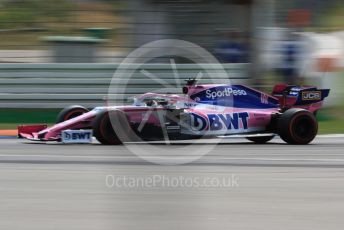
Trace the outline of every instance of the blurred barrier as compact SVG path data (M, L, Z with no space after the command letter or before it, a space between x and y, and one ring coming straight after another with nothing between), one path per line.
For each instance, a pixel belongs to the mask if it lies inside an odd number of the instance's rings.
M89 107L105 105L105 100L111 80L119 64L69 64L55 63L53 64L0 64L0 108L60 108L74 104L79 104ZM118 104L123 103L123 98L128 98L138 94L154 91L177 94L183 93L176 77L177 76L181 84L185 84L183 80L196 77L201 71L203 74L200 83L220 83L228 80L222 76L218 76L218 78L212 78L208 75L218 70L209 67L207 64L201 66L197 64L176 64L178 75L173 72L170 64L144 64L127 66L136 71L130 76L125 76L131 79L113 79L112 84L121 89L125 88L125 94L110 95L112 99L118 99ZM232 83L242 83L248 79L248 64L224 64L223 67L227 73ZM158 79L151 77L155 75Z

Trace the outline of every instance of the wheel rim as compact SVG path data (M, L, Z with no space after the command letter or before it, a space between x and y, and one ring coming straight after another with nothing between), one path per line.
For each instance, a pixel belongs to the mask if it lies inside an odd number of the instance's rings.
M314 122L312 118L308 116L303 115L296 117L296 118L293 123L293 129L292 127L293 133L297 139L301 140L306 141L313 139L315 135L316 129L314 125Z

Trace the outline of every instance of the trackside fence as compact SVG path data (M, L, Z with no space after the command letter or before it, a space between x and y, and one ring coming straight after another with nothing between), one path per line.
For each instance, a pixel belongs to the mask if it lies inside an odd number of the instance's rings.
M220 83L228 80L229 77L231 83L244 83L248 78L248 64L224 64L223 66L228 76L212 74L218 71L209 65L187 64L178 64L172 69L170 64L154 64L132 65L127 67L133 74L128 74L123 70L118 68L119 64L70 64L54 63L52 64L0 64L0 108L62 108L69 105L78 104L90 107L105 105L105 100L108 94L110 83L112 88L118 87L122 92L119 94L110 95L111 98L118 98L118 103L123 103L123 98L125 99L136 95L152 91L158 91L167 93L178 94L182 93L180 83L184 84L184 80L195 77L200 77L200 83ZM120 72L121 77L113 78L116 70Z

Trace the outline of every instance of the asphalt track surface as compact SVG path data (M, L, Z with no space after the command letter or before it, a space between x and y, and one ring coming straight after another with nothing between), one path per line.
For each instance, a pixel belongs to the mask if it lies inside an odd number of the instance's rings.
M125 146L38 144L30 144L20 140L0 139L0 229L102 229L246 229L250 230L261 229L313 229L344 229L344 137L318 137L310 146L292 146L283 144L278 138L270 144L255 145L241 139L231 140L215 145L211 152L197 161L184 165L171 166L152 164L134 155ZM176 150L177 155L187 157L192 151L185 152L182 145L161 145L157 144L152 146L152 151L171 148ZM212 142L206 144L191 145L195 152ZM205 179L213 180L221 183L205 184ZM133 181L138 181L137 184L124 183L124 178ZM223 184L223 178L231 178L231 183ZM121 180L121 184L114 184L114 179ZM155 184L147 182L154 180ZM165 153L161 150L160 155Z

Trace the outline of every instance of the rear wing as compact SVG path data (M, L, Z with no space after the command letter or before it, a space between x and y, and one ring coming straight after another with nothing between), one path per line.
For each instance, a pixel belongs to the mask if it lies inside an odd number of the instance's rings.
M312 111L313 112L317 110L322 107L323 100L329 95L330 89L319 89L313 86L301 86L282 84L277 84L273 89L272 95L277 98L278 98L279 102L281 108L285 108L286 109L294 107L300 108L304 108Z

